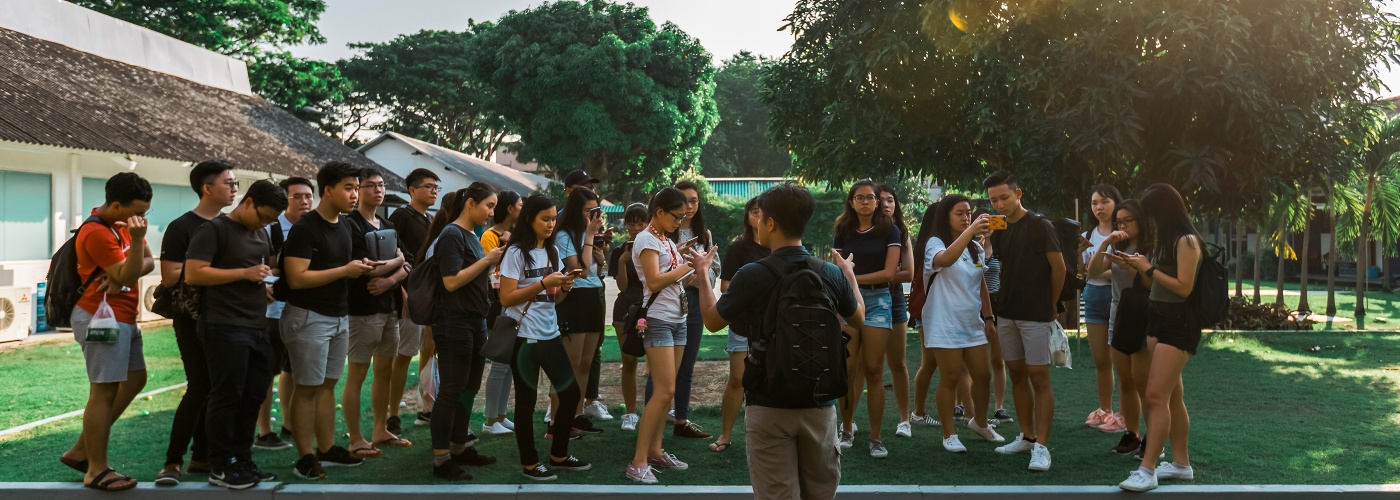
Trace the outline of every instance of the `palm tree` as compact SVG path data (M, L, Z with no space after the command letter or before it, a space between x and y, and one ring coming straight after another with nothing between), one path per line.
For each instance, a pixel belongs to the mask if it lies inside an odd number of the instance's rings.
M1236 252L1235 293L1235 297L1243 297L1243 287L1245 264L1244 256L1247 250L1247 232L1245 224L1242 222L1235 226L1235 242L1237 250Z
M1271 207L1270 213L1273 218L1271 238L1278 256L1278 268L1276 298L1276 303L1284 304L1284 289L1287 281L1286 272L1286 260L1300 260L1300 257L1290 244L1288 237L1291 233L1304 232L1304 245L1306 245L1306 233L1307 221L1312 216L1313 207L1307 190L1292 186L1283 186L1278 192ZM1301 300L1298 310L1302 310L1306 303L1306 295ZM1302 279L1306 282L1306 270L1304 266ZM1304 283L1303 292L1306 293L1306 283Z
M1356 227L1358 234L1356 307L1355 314L1359 328L1364 328L1365 296L1372 237L1384 242L1393 241L1400 228L1395 227L1400 223L1400 185L1396 185L1400 177L1400 117L1376 117L1363 144L1356 171L1355 187L1362 196L1361 212L1350 219L1348 224ZM1371 234L1373 225L1380 221L1376 235Z
M1327 295L1326 316L1335 317L1337 313L1335 294L1337 259L1342 247L1340 242L1347 237L1346 231L1338 224L1343 214L1361 212L1361 201L1357 192L1346 185L1334 185L1326 188L1328 202L1327 213L1331 235L1328 251L1327 270Z

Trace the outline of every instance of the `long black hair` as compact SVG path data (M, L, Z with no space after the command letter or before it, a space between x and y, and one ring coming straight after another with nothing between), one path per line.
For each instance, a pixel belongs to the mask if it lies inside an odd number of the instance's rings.
M1195 239L1188 239L1190 245L1196 245L1195 241L1200 241L1201 237L1191 221L1183 198L1177 190L1169 184L1159 183L1148 187L1140 194L1139 199L1150 228L1154 235L1151 259L1157 265L1173 266L1177 264L1176 244L1179 239L1193 235Z
M690 218L691 222L691 229L694 236L698 238L697 242L700 243L702 248L709 248L711 245L710 237L705 224L703 213L704 213L702 200L697 199L697 207L695 215ZM674 188L680 191L691 190L696 192L698 196L701 192L697 184L689 180L684 180L675 184ZM677 231L667 236L679 243L679 227Z
M895 208L892 217L892 221L895 227L899 229L901 236L907 240L911 237L908 230L902 209L902 205L899 199L899 196L892 186L888 184L880 184L877 190L877 198L884 193L890 193L894 201ZM878 207L881 202L876 202ZM883 211L883 209L878 210Z
M672 211L679 209L683 209L686 201L684 193L673 187L665 187L654 194L648 207L648 213L650 218L655 218L658 212L663 210Z
M459 218L465 208L466 200L470 199L478 203L497 193L495 188L489 184L482 182L474 182L467 187L448 194L443 198L443 209L436 213L429 227L426 239L418 255L427 255L428 248L447 226Z
M742 219L744 227L743 233L736 242L748 244L753 244L756 236L756 228L749 222L748 213L758 207L758 197L754 197L747 201L744 210Z
M1097 194L1104 198L1111 199L1114 203L1114 209L1110 213L1110 224L1112 225L1116 220L1116 214L1118 207L1120 207L1124 201L1120 192L1117 188L1110 184L1097 184L1093 189L1090 195ZM1098 222L1095 217L1092 224L1086 225L1089 227L1097 227ZM1092 216L1092 212L1089 214Z
M498 209L493 216L493 223L500 224L506 221L509 217L509 209L522 198L520 194L510 190L505 190L497 193L498 199L497 205Z
M1136 253L1150 255L1153 246L1151 226L1140 203L1134 199L1129 199L1116 206L1114 221L1118 221L1116 211L1125 210L1131 213L1138 230ZM1115 249L1122 251L1127 251L1131 243L1125 240L1114 244Z
M845 200L843 213L836 220L834 230L839 239L846 241L854 238L859 229L859 216L855 211L852 204L857 191L863 187L869 187L876 197L875 210L872 216L873 229L872 234L876 236L884 236L894 226L891 217L884 214L883 210L879 208L879 186L874 182L868 179L864 179L853 184L849 190Z
M932 238L939 238L947 246L958 237L953 233L950 221L950 215L955 207L960 203L971 203L968 197L958 194L948 194L937 203L929 206L926 210L921 222L920 230L914 250L915 270L922 273L927 245ZM977 255L974 259L980 259L981 255Z
M566 200L561 219L556 226L555 235L563 234L571 242L576 250L581 252L583 248L582 237L588 226L590 213L583 208L589 201L598 202L601 206L601 199L595 192L586 187L580 186L574 188L572 192Z
M525 267L534 266L531 252L540 242L540 238L533 229L534 220L540 212L556 206L552 199L542 194L533 194L525 199L520 214L511 230L510 247L517 247L521 251ZM543 245L547 252L550 261L546 264L551 267L557 259L557 251L554 245L555 233L550 233L543 238Z

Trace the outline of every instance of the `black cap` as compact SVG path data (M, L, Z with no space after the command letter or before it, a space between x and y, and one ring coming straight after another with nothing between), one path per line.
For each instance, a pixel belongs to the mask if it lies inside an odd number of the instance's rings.
M564 185L567 187L588 184L596 184L601 182L583 170L574 170L565 176Z

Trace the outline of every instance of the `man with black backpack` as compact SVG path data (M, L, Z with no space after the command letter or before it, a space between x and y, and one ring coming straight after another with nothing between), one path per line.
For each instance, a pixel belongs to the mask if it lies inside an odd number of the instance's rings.
M745 420L747 460L756 499L833 499L841 476L834 401L846 393L845 342L841 321L858 328L863 322L864 310L850 261L836 256L834 265L810 256L801 239L816 203L808 190L790 182L769 189L757 199L761 213L756 240L773 251L771 256L738 269L726 293L716 301L709 273L715 253L691 254L696 272L700 306L707 329L714 333L731 323L744 326L739 332L757 332L749 337L750 351L743 380L748 404Z

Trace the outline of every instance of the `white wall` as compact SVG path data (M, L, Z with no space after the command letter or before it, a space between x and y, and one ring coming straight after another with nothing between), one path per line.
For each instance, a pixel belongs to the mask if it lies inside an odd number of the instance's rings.
M439 176L441 180L439 184L443 193L454 191L467 187L472 182L466 176L458 171L451 169L427 155L423 154L414 155L417 151L403 142L395 139L387 139L378 143L373 147L362 151L370 160L374 161L394 173L406 179L410 172L418 168L427 168Z

